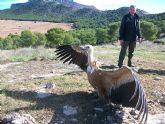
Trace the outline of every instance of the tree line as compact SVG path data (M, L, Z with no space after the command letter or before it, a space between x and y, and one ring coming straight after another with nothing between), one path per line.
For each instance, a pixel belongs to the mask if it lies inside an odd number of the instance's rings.
M62 29L58 28L53 28L49 30L45 34L39 33L34 32L34 33L28 30L22 31L20 35L13 34L9 34L6 38L0 38L0 49L13 49L25 47L36 47L41 45L52 48L56 46L56 45L67 44L89 44L94 45L112 43L116 42L119 36L118 31L119 33L120 22L114 22L107 25L109 26L98 28L87 28L75 29L70 31L66 31ZM154 22L144 21L142 22L141 23L141 29L143 37L147 40L153 41L157 38L158 38L160 34L165 32L165 21Z

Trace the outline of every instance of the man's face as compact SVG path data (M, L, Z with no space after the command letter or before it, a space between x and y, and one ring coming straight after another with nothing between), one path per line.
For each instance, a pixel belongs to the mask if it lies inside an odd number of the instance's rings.
M130 14L133 15L136 13L136 8L134 7L130 7L129 10Z

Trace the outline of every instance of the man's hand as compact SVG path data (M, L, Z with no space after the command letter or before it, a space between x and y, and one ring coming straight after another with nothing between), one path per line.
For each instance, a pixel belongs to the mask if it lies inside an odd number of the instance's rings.
M138 38L138 42L141 43L142 43L143 38L142 40L142 38Z
M121 46L122 46L124 41L122 40L118 40Z

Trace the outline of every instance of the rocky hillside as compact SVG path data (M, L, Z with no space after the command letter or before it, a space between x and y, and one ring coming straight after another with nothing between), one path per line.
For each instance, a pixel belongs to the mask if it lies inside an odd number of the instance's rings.
M26 3L22 3L12 4L11 9L21 9L21 7L27 7L33 9L37 8L36 7L38 8L44 6L46 7L50 5L50 4L57 5L61 4L65 6L69 7L73 9L77 9L88 8L97 9L93 6L90 6L84 5L77 3L72 0L28 0L30 1Z
M95 27L104 26L112 22L121 20L122 16L128 12L128 7L122 7L118 9L114 10L101 11L96 8L93 6L88 6L77 3L72 0L29 0L28 2L24 3L13 4L10 9L8 9L0 11L0 19L7 19L26 20L39 20L44 21L63 22L71 22L79 25L83 24L86 27ZM160 20L164 18L165 13L159 14L153 14L151 15L144 11L138 9L137 12L142 18L147 19L160 19Z

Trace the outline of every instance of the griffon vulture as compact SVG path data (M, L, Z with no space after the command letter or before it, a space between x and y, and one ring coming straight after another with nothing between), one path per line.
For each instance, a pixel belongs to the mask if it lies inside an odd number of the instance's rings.
M145 93L140 81L134 71L130 68L126 66L123 66L123 67L116 70L108 71L110 70L103 70L99 68L96 64L96 62L93 57L93 46L89 45L81 46L61 45L63 46L58 46L55 52L56 52L57 58L58 58L63 61L63 63L69 62L69 64L75 64L78 66L87 73L88 79L89 82L92 86L97 92L99 96L110 99L110 101L116 104L120 104L126 107L132 107L136 110L139 110L138 117L139 123L146 123L148 114L148 108Z

